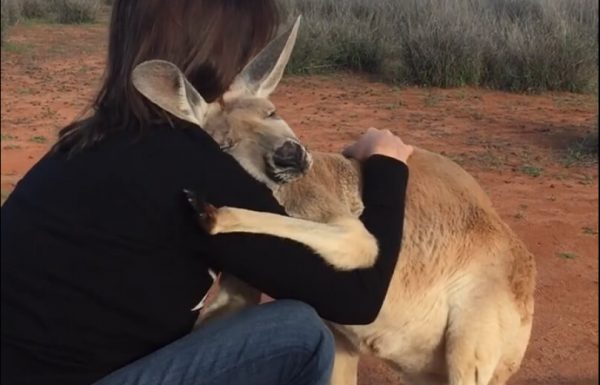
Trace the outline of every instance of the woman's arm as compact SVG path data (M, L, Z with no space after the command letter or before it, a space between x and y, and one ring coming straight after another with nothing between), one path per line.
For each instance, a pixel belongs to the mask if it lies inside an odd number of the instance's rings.
M235 207L224 207L216 208L205 202L195 192L187 191L188 200L198 212L200 225L210 234L245 233L270 235L295 241L305 245L318 254L329 264L338 270L351 270L372 267L378 257L378 242L360 220L347 215L342 215L331 219L324 223L267 212ZM374 153L387 155L405 161L412 151L412 147L404 145L401 140L389 132L370 129L360 140L345 150L345 155L364 160Z
M305 246L295 242L265 235L237 234L227 234L210 237L200 235L203 253L216 268L231 273L274 298L293 298L312 304L322 317L331 321L346 324L364 324L372 322L376 317L381 307L397 261L402 234L405 192L408 178L408 168L404 163L388 157L375 155L367 159L363 166L363 198L365 209L360 219L368 230L378 240L379 252L376 264L372 268L341 272L335 270ZM233 206L285 215L285 211L275 200L268 189L249 177L236 163L234 166L221 169L207 194L207 200L218 206Z

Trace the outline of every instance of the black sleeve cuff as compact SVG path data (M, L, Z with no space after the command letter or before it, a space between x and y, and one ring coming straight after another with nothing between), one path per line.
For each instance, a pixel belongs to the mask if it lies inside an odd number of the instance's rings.
M363 201L365 206L372 205L385 205L398 206L398 197L404 197L409 175L408 165L396 159L382 155L372 155L364 162L362 167L363 173Z

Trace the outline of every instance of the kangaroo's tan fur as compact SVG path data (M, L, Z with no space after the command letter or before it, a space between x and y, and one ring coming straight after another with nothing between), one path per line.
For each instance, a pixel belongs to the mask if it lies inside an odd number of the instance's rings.
M387 361L402 373L408 384L503 384L518 368L528 343L532 322L535 273L534 259L523 244L499 217L485 193L471 176L448 158L417 148L409 160L410 177L406 200L405 223L402 251L382 309L375 322L365 326L332 325L346 341L339 349L333 384L351 384L356 382L357 353L373 354ZM335 223L330 231L306 232L306 224L290 218L227 208L219 232L241 231L245 228L293 239L311 245L319 251L318 242L331 243L337 233L336 222L351 215L355 218L360 211L360 173L357 164L338 155L313 153L313 168L303 178L280 187L274 194L290 215L306 220ZM341 268L347 269L353 264L346 260ZM238 211L233 217L230 210Z
M448 158L417 148L408 161L410 176L406 198L405 221L402 249L382 309L374 322L366 326L329 324L336 337L336 355L332 385L356 385L359 354L368 354L380 357L401 373L405 384L502 385L518 369L528 344L532 323L534 303L535 266L533 256L497 214L486 194L469 174ZM311 247L335 268L348 269L370 266L377 254L377 244L357 218L362 211L360 166L354 162L336 154L315 153L312 168L302 177L288 183L265 182L292 218L228 207L217 209L212 233L245 231L271 234L300 241ZM266 99L279 81L295 38L296 22L281 55L269 51L267 57L278 59L274 70L265 76L268 92L262 96L247 89L267 89L260 84L246 87L243 75L233 84L237 87L220 106L206 104L199 95L189 96L192 91L176 68L163 63L150 63L135 75L135 85L150 99L176 116L198 124L205 129L257 179L267 181L263 159L268 159L273 146L295 137L286 124L265 119L265 111L273 107ZM218 298L204 310L201 322L259 301L259 293L235 278L224 274Z

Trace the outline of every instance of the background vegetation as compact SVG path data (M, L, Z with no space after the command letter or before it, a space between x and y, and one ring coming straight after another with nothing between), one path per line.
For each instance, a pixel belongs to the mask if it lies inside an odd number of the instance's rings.
M468 85L515 91L535 91L556 90L576 92L595 92L598 88L598 0L280 0L283 10L290 18L302 13L304 18L298 42L289 67L291 73L308 73L350 70L372 74L385 81L410 85L449 87ZM96 21L101 4L111 4L112 0L0 0L2 7L2 42L4 40L7 27L24 19L40 19L61 23L84 23Z
M4 42L7 30L10 26L27 19L39 19L51 22L67 24L87 23L95 21L98 15L100 9L101 1L97 0L1 0L1 23L2 42Z
M598 0L283 0L284 7L290 18L301 13L304 17L298 43L291 62L290 71L296 73L324 72L343 69L370 73L388 81L414 85L448 87L470 85L515 91L533 91L558 90L577 92L596 91L598 82Z

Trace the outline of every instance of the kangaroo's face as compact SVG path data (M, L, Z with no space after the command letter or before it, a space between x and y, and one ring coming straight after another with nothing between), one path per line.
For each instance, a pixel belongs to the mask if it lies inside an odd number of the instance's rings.
M274 105L268 99L248 96L235 99L224 103L221 109L207 116L205 128L221 146L223 150L230 154L249 172L257 179L271 187L275 185L292 181L303 175L310 167L312 163L311 155L301 143L283 118L278 115Z
M311 166L312 160L308 151L299 141L290 127L277 113L275 107L268 99L280 81L294 45L297 34L300 18L298 18L292 28L270 42L238 75L229 89L218 102L207 103L188 81L177 67L169 62L154 60L142 63L133 70L132 79L134 86L151 101L177 117L196 124L203 128L220 145L222 149L231 155L255 178L273 189L280 184L289 182L303 175Z

